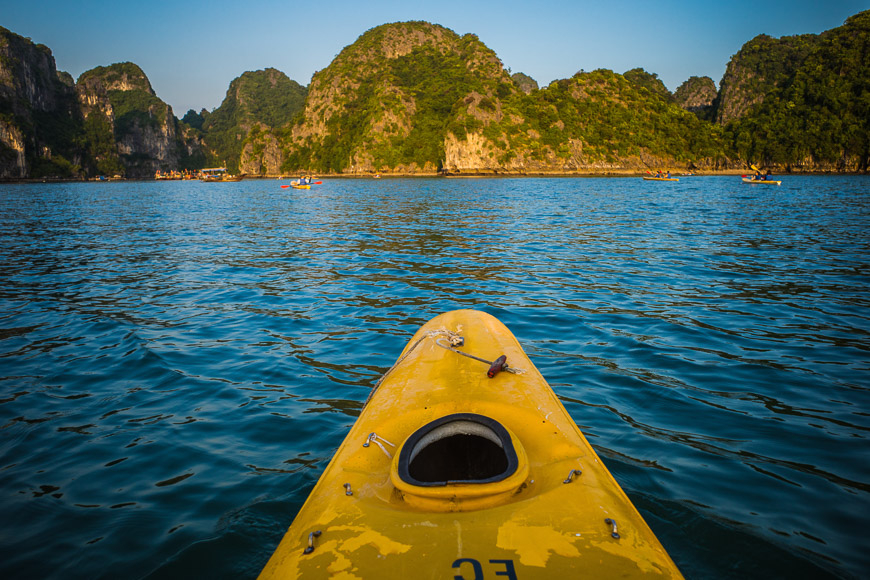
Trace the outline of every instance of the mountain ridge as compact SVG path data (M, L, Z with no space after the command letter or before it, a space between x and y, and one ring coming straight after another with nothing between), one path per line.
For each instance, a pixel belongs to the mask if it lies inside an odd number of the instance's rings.
M274 68L246 72L232 81L223 103L212 111L188 112L181 121L155 93L145 72L131 62L86 70L75 83L68 74L56 70L51 50L0 27L0 179L83 177L112 172L143 178L157 170L194 169L218 163L255 177L301 172L347 175L378 173L411 174L571 174L639 172L662 167L703 171L739 170L756 163L784 171L868 171L870 104L866 58L870 32L870 10L848 18L844 25L817 35L752 38L731 58L717 90L711 78L690 77L672 95L655 74L636 68L621 74L601 69L538 87L533 78L506 69L497 54L472 34L460 35L443 26L421 21L391 23L371 28L347 46L304 87Z

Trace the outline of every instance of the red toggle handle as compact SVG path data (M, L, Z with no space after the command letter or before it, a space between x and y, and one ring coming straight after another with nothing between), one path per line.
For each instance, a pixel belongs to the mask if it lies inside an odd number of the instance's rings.
M502 355L494 361L491 366L487 372L487 377L492 378L507 367L506 359L506 355Z

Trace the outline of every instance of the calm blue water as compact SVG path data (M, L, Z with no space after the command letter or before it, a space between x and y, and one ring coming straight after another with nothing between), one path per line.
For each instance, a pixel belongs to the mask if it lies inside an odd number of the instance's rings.
M698 177L667 184L628 179L430 179L330 180L306 193L283 189L274 181L0 185L0 578L250 578L261 569L358 414L370 388L422 323L445 310L469 307L493 313L511 329L688 578L782 578L867 577L870 487L870 177L787 177L781 187L743 185L737 177Z

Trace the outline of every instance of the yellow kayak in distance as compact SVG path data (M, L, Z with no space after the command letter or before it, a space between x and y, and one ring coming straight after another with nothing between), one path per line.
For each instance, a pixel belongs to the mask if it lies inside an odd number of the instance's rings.
M749 178L742 178L743 183L754 184L761 184L780 185L782 182L779 180L756 180Z
M679 181L679 178L669 178L661 177L663 178L653 177L645 177L647 176L643 177L644 180L655 181Z
M512 334L497 318L479 311L459 310L439 315L417 330L393 367L379 381L354 424L261 573L260 578L463 578L467 580L502 577L520 579L647 577L682 578L678 569Z

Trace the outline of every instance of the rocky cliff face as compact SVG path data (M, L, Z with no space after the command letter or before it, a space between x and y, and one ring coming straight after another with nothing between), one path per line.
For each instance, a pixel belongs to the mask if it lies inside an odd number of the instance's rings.
M138 66L132 63L120 63L107 67L97 67L82 74L78 79L76 88L82 111L86 118L93 113L99 113L111 120L115 117L109 92L141 91L151 97L156 96L146 75Z
M232 81L222 104L203 121L203 129L209 156L214 164L225 165L232 171L238 170L249 175L280 174L281 154L276 131L288 124L302 108L307 94L307 90L278 70L270 68L263 70L246 72Z
M69 136L80 123L75 104L74 91L69 74L57 72L54 59L49 49L0 27L0 178L16 178L56 174L67 175L75 171L74 165L80 161Z
M473 35L460 36L443 27L424 22L405 22L385 25L369 30L352 45L345 48L327 68L314 75L301 121L293 125L290 137L285 143L287 154L285 166L347 173L399 171L409 173L438 171L444 160L444 149L451 122L478 100L471 93L484 96L491 107L498 97L518 90L497 57Z
M713 80L708 77L702 77L692 76L677 88L674 94L674 100L679 106L688 111L695 113L701 113L710 110L717 95L717 90Z
M82 74L77 81L78 98L86 125L96 134L103 135L104 139L91 139L91 155L97 173L121 173L129 177L141 178L153 176L155 172L177 169L182 153L196 150L197 144L194 137L180 133L177 120L169 106L157 97L145 73L134 63L120 63L105 67L98 67Z
M378 172L472 174L502 173L551 174L631 171L650 167L715 167L727 162L721 152L721 143L710 127L673 103L673 97L657 76L637 68L621 76L609 71L583 73L538 90L523 90L504 68L497 56L473 35L460 36L443 27L421 22L387 24L369 31L340 53L328 68L314 75L302 119L291 127L290 138L283 141L285 156L282 166L288 172L296 170L348 173Z
M283 161L283 154L279 139L269 127L257 124L250 132L242 148L239 166L240 173L251 176L276 176L281 174L281 165Z
M124 174L130 177L150 177L157 170L177 169L181 159L195 155L199 147L197 137L190 132L179 133L178 124L170 107L157 98L144 72L131 62L93 69L81 75L77 85L67 73L57 72L54 58L48 48L0 28L0 178L75 177L97 174Z
M805 35L784 37L777 39L764 35L760 35L746 43L730 60L720 84L720 88L715 105L717 123L724 124L742 117L754 106L762 102L771 91L790 79L816 43L818 35Z
M75 85L68 74L57 71L49 49L0 28L0 179L121 173L131 177L149 177L154 171L222 164L250 175L273 175L298 171L345 173L574 173L639 171L658 168L723 169L756 162L787 170L866 170L870 162L870 113L868 102L870 11L856 14L842 27L824 33L775 39L762 35L748 42L731 60L712 103L715 86L710 78L690 78L672 96L656 75L637 68L620 75L606 70L581 72L541 88L526 75L508 73L495 53L471 33L461 36L441 26L423 22L394 23L373 28L343 50L327 68L315 74L308 90L274 69L244 73L232 83L219 109L185 116L192 124L178 122L169 106L158 98L142 69L128 62L87 71Z

